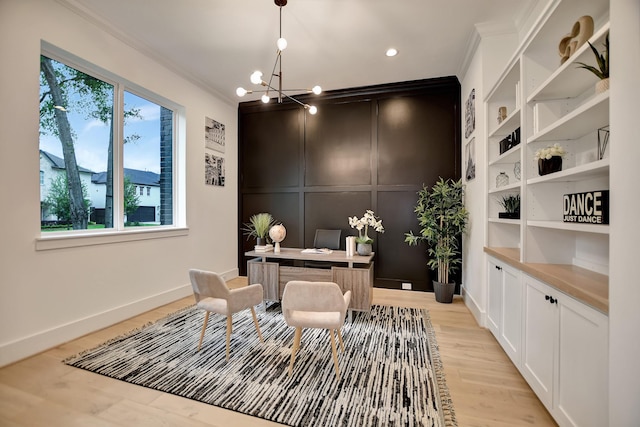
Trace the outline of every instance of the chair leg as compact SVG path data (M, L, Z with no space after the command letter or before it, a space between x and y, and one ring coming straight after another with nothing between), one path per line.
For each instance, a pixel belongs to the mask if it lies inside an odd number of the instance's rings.
M226 339L226 359L228 362L230 355L230 339L232 331L232 315L228 314L227 317Z
M339 329L337 329L338 339L339 337L339 342L342 352L344 352L345 351L344 346L343 339L341 334L341 330Z
M328 329L330 337L332 352L333 357L334 365L336 372L336 376L339 380L339 368L337 356L337 352L335 338L332 329Z
M299 347L301 338L302 328L298 327L295 332L294 339L293 347L292 348L291 357L288 375L291 376L295 360L295 357Z
M209 311L206 311L205 317L202 329L198 347L198 351L200 351L203 340L203 339L208 321L210 313Z
M258 322L256 314L254 307L251 307L251 311L252 313L253 319L259 338L261 342L264 342L263 336L262 336L260 328Z

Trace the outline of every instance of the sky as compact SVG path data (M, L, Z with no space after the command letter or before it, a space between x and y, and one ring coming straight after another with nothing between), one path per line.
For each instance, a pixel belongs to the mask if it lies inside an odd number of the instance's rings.
M123 160L125 168L135 169L160 173L160 107L156 104L129 92L125 92L125 109L140 108L140 118L128 119L125 125L125 136L135 134L141 136L138 140L125 144ZM96 119L86 118L78 111L68 110L67 113L74 135L76 159L78 165L94 172L103 172L107 170L106 163L109 133L109 129L106 124ZM40 149L63 158L61 143L56 135L40 134Z

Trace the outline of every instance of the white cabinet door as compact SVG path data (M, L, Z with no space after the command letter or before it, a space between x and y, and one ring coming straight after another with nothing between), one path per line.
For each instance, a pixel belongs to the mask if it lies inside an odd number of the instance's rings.
M502 298L502 327L499 340L503 348L516 366L520 366L521 360L522 313L522 284L520 271L504 265L502 268L503 277Z
M522 367L522 374L545 406L551 411L554 380L554 364L558 325L556 304L550 302L550 296L552 292L552 288L524 274L523 282L524 288L524 311Z
M559 342L557 390L554 394L554 406L557 419L560 425L587 427L600 427L608 424L608 317L564 295L560 295L558 304L559 318Z
M488 301L487 318L488 328L499 341L500 337L500 331L502 323L501 314L502 308L502 284L503 280L502 275L502 267L498 264L496 259L488 258Z

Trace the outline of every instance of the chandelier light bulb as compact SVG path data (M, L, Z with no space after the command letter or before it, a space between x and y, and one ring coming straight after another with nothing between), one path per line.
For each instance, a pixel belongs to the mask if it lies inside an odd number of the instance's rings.
M315 106L309 106L309 112L311 115L315 115L317 112L317 107Z
M266 104L269 103L270 99L268 95L264 94L261 98L262 102Z
M281 37L281 38L278 39L276 44L277 44L278 49L281 51L285 50L287 46L287 41L286 39Z
M261 84L262 82L262 77L263 75L261 71L255 71L251 74L250 79L250 81L254 84Z
M317 95L321 94L322 92L322 88L318 85L317 85L312 88L312 92Z
M241 87L238 87L236 90L236 92L237 96L241 97L245 96L248 92L247 90Z
M398 53L397 49L393 48L389 48L386 52L386 56L389 57L393 57L397 55Z

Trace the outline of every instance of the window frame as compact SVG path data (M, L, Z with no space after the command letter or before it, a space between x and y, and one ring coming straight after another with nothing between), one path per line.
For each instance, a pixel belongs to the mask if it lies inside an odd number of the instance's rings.
M104 229L52 231L44 233L39 230L36 240L36 250L47 250L61 248L104 244L188 235L186 223L186 205L184 179L186 133L184 128L186 120L184 107L145 88L46 42L42 40L40 54L45 56L112 85L114 89L113 102L113 110L114 118L112 122L114 139L112 159L114 170L113 183L114 203L114 228ZM123 142L124 128L124 91L129 92L172 111L172 199L173 219L172 224L140 227L125 227L124 218L124 146Z

